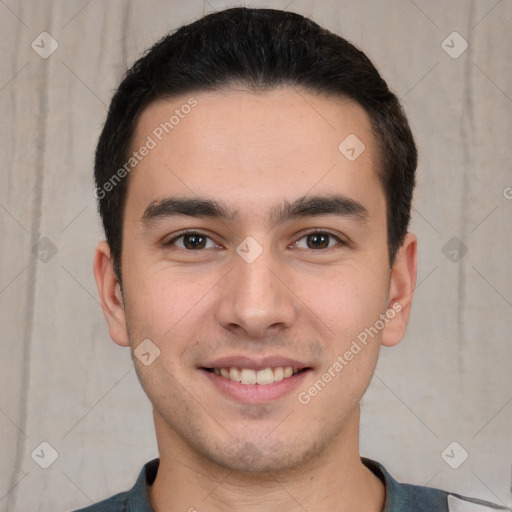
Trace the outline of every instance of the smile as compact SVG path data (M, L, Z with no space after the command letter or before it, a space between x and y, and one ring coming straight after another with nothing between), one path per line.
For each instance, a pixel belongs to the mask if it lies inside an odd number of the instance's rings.
M223 377L232 381L247 385L252 385L256 384L261 385L267 385L287 379L294 375L304 370L288 366L279 366L274 368L268 367L260 370L256 370L249 368L227 367L228 368L207 368L206 370L214 373L219 376Z

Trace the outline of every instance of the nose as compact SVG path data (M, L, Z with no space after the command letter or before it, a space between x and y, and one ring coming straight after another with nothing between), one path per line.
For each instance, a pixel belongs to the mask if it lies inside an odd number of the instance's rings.
M256 260L249 263L237 255L234 256L234 267L222 282L220 291L221 297L217 311L218 321L223 327L236 334L256 339L270 336L293 325L297 316L298 307L300 302L287 282L286 269L275 260L269 252L264 251Z

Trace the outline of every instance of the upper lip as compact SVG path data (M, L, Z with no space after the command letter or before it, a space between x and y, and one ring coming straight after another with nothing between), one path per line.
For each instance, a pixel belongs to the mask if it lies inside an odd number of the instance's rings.
M291 367L295 369L303 369L308 368L311 366L301 362L290 358L277 356L270 356L262 358L250 358L246 356L233 356L229 357L222 357L206 363L201 368L217 369L224 368L231 368L233 367L260 370L267 368L284 367Z

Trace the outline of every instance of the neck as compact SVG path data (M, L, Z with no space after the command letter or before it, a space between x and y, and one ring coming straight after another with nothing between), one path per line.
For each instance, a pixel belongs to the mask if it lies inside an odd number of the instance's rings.
M382 512L385 499L385 489L382 481L361 463L359 452L359 410L343 432L328 449L303 465L278 473L261 473L239 472L221 466L192 450L174 432L169 430L163 419L155 412L155 423L160 455L160 464L155 482L149 489L149 498L155 512L195 511L200 512L220 512L225 510L250 512L305 511L312 512L330 510L341 512Z

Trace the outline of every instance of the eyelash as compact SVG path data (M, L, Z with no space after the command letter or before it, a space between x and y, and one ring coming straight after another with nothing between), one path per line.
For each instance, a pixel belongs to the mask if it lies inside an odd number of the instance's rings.
M337 242L337 244L323 249L307 249L314 251L324 251L328 250L333 249L338 246L344 246L349 245L339 237L327 231L318 230L314 230L303 234L297 241L291 245L296 245L300 241L309 236L314 235L326 235ZM204 237L212 241L214 240L209 236L199 231L184 231L179 234L173 238L169 241L164 243L164 246L173 246L179 240L186 236L192 236L194 235ZM180 249L190 252L200 252L206 249L189 249L180 247ZM215 241L214 244L219 245Z

